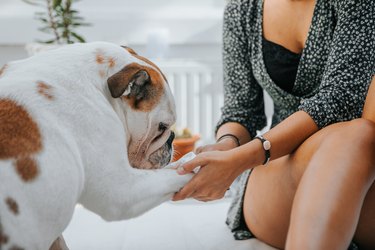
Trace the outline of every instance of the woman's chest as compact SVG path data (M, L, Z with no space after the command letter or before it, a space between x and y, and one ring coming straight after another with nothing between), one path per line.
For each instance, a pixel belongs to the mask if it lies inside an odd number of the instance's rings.
M263 35L267 40L272 41L282 46L295 53L301 53L306 42L314 11L316 0L293 1L285 0L263 0Z
M258 83L273 97L280 97L285 102L296 102L296 99L311 97L318 89L323 77L325 68L329 57L329 53L336 23L333 9L329 1L323 0L316 0L314 7L313 14L307 34L297 72L296 80L292 91L289 93L278 87L270 78L267 72L264 62L262 47L263 30L264 26L263 7L263 1L259 0L257 9L254 13L254 18L252 21L252 35L249 39L250 55L251 64L254 76Z

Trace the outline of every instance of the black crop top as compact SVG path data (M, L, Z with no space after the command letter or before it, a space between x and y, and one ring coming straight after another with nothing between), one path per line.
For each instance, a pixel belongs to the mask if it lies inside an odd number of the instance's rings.
M267 71L267 72L274 83L284 90L290 93L293 89L296 78L299 62L302 54L293 52L280 45L273 42L266 40L263 36L262 50L263 54L263 58Z

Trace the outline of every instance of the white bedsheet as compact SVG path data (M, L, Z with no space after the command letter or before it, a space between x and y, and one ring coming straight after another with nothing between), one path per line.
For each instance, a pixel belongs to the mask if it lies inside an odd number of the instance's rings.
M154 209L138 218L120 222L113 222L109 223L104 221L98 216L88 211L81 206L77 206L72 220L70 224L63 234L68 246L72 250L173 250L273 250L275 249L263 243L256 239L241 241L235 241L230 231L224 223L227 210L229 206L229 199L224 199L216 202L205 203L189 200L176 203L174 202L167 202Z

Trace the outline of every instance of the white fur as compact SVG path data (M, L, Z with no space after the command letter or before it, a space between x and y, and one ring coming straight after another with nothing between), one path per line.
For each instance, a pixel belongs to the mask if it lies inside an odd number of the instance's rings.
M27 249L48 249L55 239L59 237L71 219L75 205L79 203L109 221L128 219L139 215L169 199L190 179L191 175L181 176L171 169L147 170L132 168L128 155L128 147L134 151L134 164L141 168L148 164L147 159L154 150L161 147L168 137L168 132L158 143L150 144L153 138L157 136L157 126L160 122L175 123L175 108L168 85L164 83L165 93L160 102L151 112L136 112L122 102L120 98L113 99L108 90L107 79L128 64L134 62L146 65L119 46L102 42L70 45L59 49L42 53L28 59L10 63L0 81L0 98L9 98L22 105L29 112L41 131L43 146L42 151L35 155L39 167L40 173L34 181L25 183L19 178L12 165L12 159L0 160L0 216L4 231L9 237L9 242L5 247L15 245ZM48 100L37 92L36 81L43 81L52 86L53 100ZM19 205L19 215L13 215L2 201L11 196ZM94 59L98 52L105 57L115 58L116 65L111 69L106 63L98 64ZM100 69L105 73L103 78L99 74ZM137 153L141 148L145 150L143 154Z

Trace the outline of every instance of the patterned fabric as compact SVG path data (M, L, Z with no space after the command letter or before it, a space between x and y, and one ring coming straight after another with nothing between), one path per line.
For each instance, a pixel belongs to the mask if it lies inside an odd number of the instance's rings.
M256 130L262 129L266 124L263 99L263 88L268 92L274 101L275 111L273 118L273 126L298 110L304 110L311 116L320 128L336 122L345 121L360 117L368 87L372 76L375 72L375 33L374 0L317 0L312 22L300 62L294 87L291 93L284 91L273 82L267 73L264 63L262 51L262 38L263 0L231 0L227 6L224 15L223 49L225 105L222 110L222 116L217 128L227 122L237 122L246 127L252 136L256 136Z
M301 58L294 87L290 93L286 92L275 84L267 73L264 63L262 51L262 38L263 0L231 0L225 9L223 34L224 86L225 96L221 119L218 124L216 130L226 122L237 122L245 126L253 138L266 124L266 118L264 110L263 89L267 91L274 103L274 113L272 121L273 126L280 122L296 111L302 110L308 113L320 128L333 123L350 120L361 116L365 98L372 77L375 73L375 0L316 0L315 10L305 46ZM252 233L245 233L241 227L243 195L250 171L246 171L240 178L239 189L228 214L227 223L233 231L240 230L238 235L248 237Z

